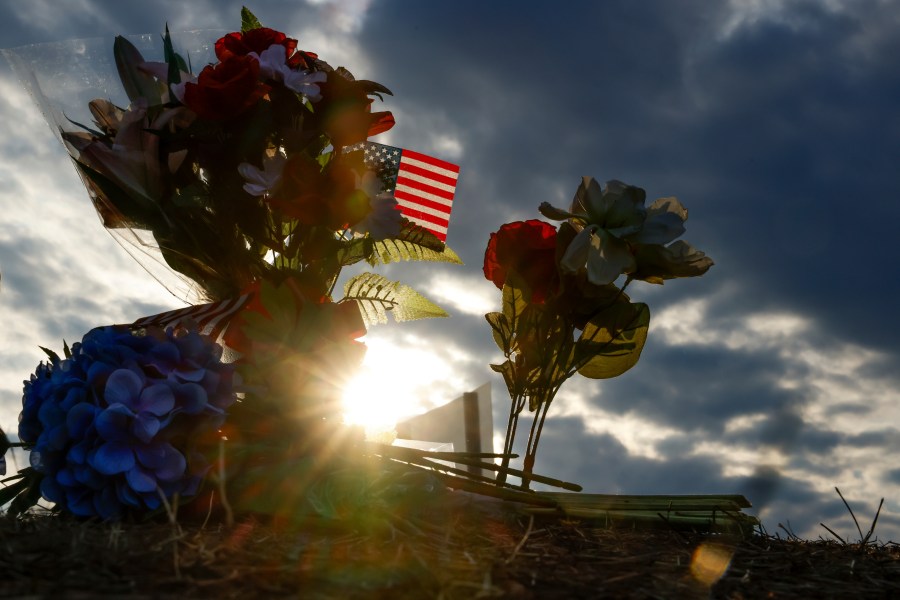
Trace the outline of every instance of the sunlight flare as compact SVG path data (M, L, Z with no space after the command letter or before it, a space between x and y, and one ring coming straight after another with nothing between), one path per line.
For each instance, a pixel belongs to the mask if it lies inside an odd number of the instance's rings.
M429 394L435 381L446 379L450 373L450 366L438 356L416 347L402 347L390 341L376 338L365 340L368 350L359 373L348 382L343 395L344 409L344 419L346 423L365 427L369 436L380 436L386 432L393 432L398 420L425 412L436 404Z

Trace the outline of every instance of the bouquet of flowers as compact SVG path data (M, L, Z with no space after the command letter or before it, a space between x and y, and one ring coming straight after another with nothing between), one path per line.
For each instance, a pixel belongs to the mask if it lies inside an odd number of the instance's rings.
M506 361L490 366L504 377L511 399L502 463L496 482L504 486L508 473L519 475L523 489L538 478L533 472L538 444L549 407L564 382L576 374L597 380L619 376L637 363L647 336L650 314L647 304L632 302L624 290L634 279L661 285L668 279L703 275L713 264L711 259L684 241L675 241L685 230L687 211L675 197L662 198L645 208L645 190L614 180L602 187L594 178L584 177L568 211L543 203L538 210L548 219L562 221L558 228L544 221L532 220L507 223L490 236L484 259L484 276L502 290L502 311L486 314L495 341ZM510 469L508 457L512 455L520 416L526 406L534 415L529 431L522 471ZM623 274L626 278L620 286L615 283Z
M392 113L372 111L372 102L391 92L376 82L355 79L344 67L334 68L283 33L264 27L245 7L240 30L217 38L214 61L195 72L165 31L162 61L147 60L127 38L117 37L112 50L127 106L100 96L88 102L92 123L59 122L60 133L105 228L135 249L137 258L153 257L185 285L172 291L197 303L190 307L137 320L133 325L96 328L60 356L47 349L48 358L26 383L19 437L31 454L31 464L0 491L0 506L15 497L14 512L21 512L42 497L69 513L110 518L159 508L177 496L196 496L202 478L210 473L234 485L233 497L252 510L282 481L277 469L289 464L299 484L291 502L316 478L308 473L298 478L296 465L307 464L319 474L359 445L360 435L342 423L341 388L361 362L366 347L358 340L372 323L447 316L442 310L409 287L374 273L360 273L346 281L341 299L334 294L342 268L363 262L375 265L407 260L460 262L435 231L407 218L398 207L390 179L366 162L366 139L393 127ZM222 441L227 438L228 461L222 459Z

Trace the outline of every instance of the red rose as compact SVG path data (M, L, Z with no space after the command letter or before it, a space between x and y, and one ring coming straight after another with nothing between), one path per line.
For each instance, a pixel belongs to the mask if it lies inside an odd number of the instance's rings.
M184 104L202 118L212 120L225 120L235 117L248 109L271 89L259 81L259 61L251 56L229 58L215 65L209 65L202 70L196 83L190 82L185 84L183 100Z
M510 274L514 274L531 290L531 303L542 303L558 289L559 279L556 261L556 229L548 223L537 220L529 220L504 224L496 233L492 233L486 250L483 270L486 278L502 289Z
M215 44L215 52L220 61L224 61L232 57L244 56L252 52L258 55L273 45L278 44L285 46L288 58L296 51L297 39L289 38L283 33L264 27L254 29L244 32L233 32L219 39Z

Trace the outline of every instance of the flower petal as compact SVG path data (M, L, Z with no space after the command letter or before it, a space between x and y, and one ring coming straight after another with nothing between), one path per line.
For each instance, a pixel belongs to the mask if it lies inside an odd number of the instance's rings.
M40 484L40 489L42 497L50 502L59 503L64 503L66 497L64 489L54 477L42 477Z
M128 445L118 442L106 442L100 446L89 460L90 464L99 472L105 475L112 475L124 472L132 468L135 463L135 458L134 453Z
M160 420L154 415L147 412L140 412L136 417L132 425L132 432L134 436L144 443L149 443L160 429Z
M208 399L206 391L203 387L195 383L185 383L177 388L178 404L185 414L199 414L208 404Z
M595 225L591 225L580 230L569 244L560 262L561 271L572 274L576 273L585 267L588 257L588 252L594 237L594 233L599 228Z
M587 275L590 282L596 285L605 285L613 282L623 273L633 270L635 263L634 258L628 249L627 244L610 235L601 233L601 235L593 236L591 245L588 251L587 266Z
M94 423L97 432L102 439L108 441L117 441L122 442L127 441L129 436L128 432L131 419L136 415L129 408L122 404L117 403L110 406L98 414L95 418Z
M77 489L67 490L65 504L68 509L75 515L80 516L88 517L97 515L93 499L94 493L90 490L83 488L75 488Z
M134 449L137 459L141 465L154 470L161 467L165 463L166 451L162 444L157 443L155 444L137 445Z
M83 438L88 428L93 424L95 415L98 412L96 407L86 402L82 402L73 406L68 412L66 416L66 421L69 437L73 439L79 439Z
M159 467L155 469L155 475L160 480L167 481L171 481L183 476L186 469L186 460L183 454L169 444L161 444L165 451L164 461Z
M157 485L155 479L150 472L137 465L126 472L126 480L131 488L137 492L150 492L155 491Z
M144 389L140 394L140 399L138 409L142 412L148 412L157 416L161 416L172 410L175 405L175 398L170 385L160 383L151 385Z
M138 375L134 372L128 369L117 369L111 373L107 381L104 394L104 398L109 405L116 404L122 404L134 410L137 408L136 403L140 393L143 383Z

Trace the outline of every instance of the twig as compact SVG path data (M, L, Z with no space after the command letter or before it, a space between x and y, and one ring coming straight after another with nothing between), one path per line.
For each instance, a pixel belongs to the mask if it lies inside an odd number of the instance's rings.
M225 514L226 523L229 528L234 525L234 515L226 494L226 480L225 457L225 438L221 437L219 441L219 470L218 485L221 498L221 504Z
M848 510L856 526L861 540L863 539L863 535L857 519L850 506L845 499L841 493L839 488L835 487L836 491Z
M173 504L169 502L161 488L157 485L157 492L162 502L170 522L175 534L172 540L172 549L173 567L176 578L179 582L182 578L180 568L180 564L178 544L182 534L176 518L176 514L178 503L178 495L173 496Z
M820 526L821 526L827 530L832 535L844 545L847 545L847 542L840 536L827 526L823 523L820 522Z
M529 516L529 522L526 531L524 535L520 541L514 549L511 555L506 559L505 564L510 564L516 557L518 553L524 545L528 539L532 531L534 520L534 515Z
M863 547L868 543L868 541L874 532L875 527L881 511L884 501L883 497L880 502L871 526L865 537L863 539L861 543Z

